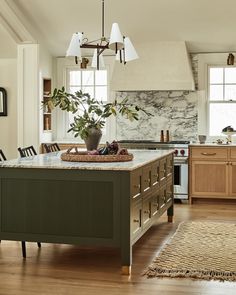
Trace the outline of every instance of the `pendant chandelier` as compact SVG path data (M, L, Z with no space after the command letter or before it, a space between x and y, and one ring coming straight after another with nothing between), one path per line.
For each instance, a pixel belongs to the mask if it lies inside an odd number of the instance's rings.
M91 67L97 68L98 70L105 67L102 53L107 49L113 50L116 55L116 60L121 61L119 62L125 64L128 62L139 58L135 49L129 37L126 37L121 34L119 27L117 23L113 23L111 30L110 38L105 37L104 22L104 0L102 0L102 36L98 39L92 41L88 41L88 39L83 37L83 33L78 32L74 33L70 42L66 55L67 57L71 56L75 57L76 64L78 64L78 59L82 60L81 48L94 49L93 57Z

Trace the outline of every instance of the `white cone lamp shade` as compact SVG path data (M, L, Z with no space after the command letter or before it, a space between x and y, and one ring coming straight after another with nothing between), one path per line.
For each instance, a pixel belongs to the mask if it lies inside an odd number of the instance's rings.
M124 42L125 59L126 63L127 62L140 58L139 57L129 37L125 37Z
M97 68L97 51L95 48L94 52L91 65L92 68ZM99 57L99 69L104 68L105 68L105 66L104 59L102 54L100 54Z
M66 53L66 56L76 56L80 58L81 60L81 50L80 46L82 43L82 36L84 36L80 33L74 33L70 42L68 49Z
M109 47L112 50L118 50L122 49L124 45L123 38L123 37L120 31L119 27L117 23L113 23L110 36Z
M128 62L139 58L139 57L129 37L125 37L124 42L124 50L122 50L121 54L121 58L123 62ZM120 60L120 53L119 51L116 55L116 60Z

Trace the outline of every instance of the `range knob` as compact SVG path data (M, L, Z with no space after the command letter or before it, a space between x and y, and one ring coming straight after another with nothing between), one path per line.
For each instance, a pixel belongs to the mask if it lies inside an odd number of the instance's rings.
M174 152L175 156L179 155L178 154L178 150L176 148Z
M185 150L182 149L181 151L180 149L180 153L183 157L185 153Z

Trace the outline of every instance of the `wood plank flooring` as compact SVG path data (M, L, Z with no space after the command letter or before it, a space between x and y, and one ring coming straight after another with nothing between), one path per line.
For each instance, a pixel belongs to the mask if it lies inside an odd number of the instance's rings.
M120 275L120 258L118 249L102 248L84 248L68 245L62 245L42 244L42 248L38 249L36 243L27 243L27 259L24 261L21 256L21 246L20 242L16 242L2 241L0 245L0 294L9 295L27 294L64 295L78 294L81 295L107 295L130 294L141 295L145 294L150 295L188 294L201 295L236 295L236 283L212 281L204 281L188 279L161 279L156 278L148 279L141 274L144 270L152 261L165 242L171 237L180 222L186 220L210 220L228 222L236 222L236 204L209 204L196 204L192 205L182 204L175 205L175 213L174 224L166 223L167 218L164 216L133 246L133 259L132 274L130 277Z

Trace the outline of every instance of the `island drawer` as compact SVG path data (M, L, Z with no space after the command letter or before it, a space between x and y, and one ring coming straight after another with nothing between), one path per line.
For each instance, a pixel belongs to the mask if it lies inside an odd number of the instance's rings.
M164 182L165 183L167 172L167 160L168 159L164 158L160 160L159 178L160 184L161 186Z
M203 160L208 159L206 160L217 159L227 160L227 153L228 149L227 148L213 147L192 147L190 151L191 151L191 155L192 159L196 159L195 158Z
M132 240L134 239L141 233L142 229L142 202L140 199L140 201L135 203L132 205L131 216L131 236Z
M141 189L142 173L142 169L137 169L131 173L130 183L131 187L130 188L131 194L131 198L134 200L138 200L141 196Z
M149 165L145 167L144 167L142 171L142 191L145 193L149 192L151 188L151 181L152 167L153 166Z
M160 164L158 160L157 163L156 161L153 165L152 163L151 174L151 183L154 188L156 186L159 185L159 174Z
M150 196L143 201L143 209L142 214L143 212L142 220L142 224L144 228L148 226L151 221L152 213L151 214L152 206L152 197L153 199L152 195Z

